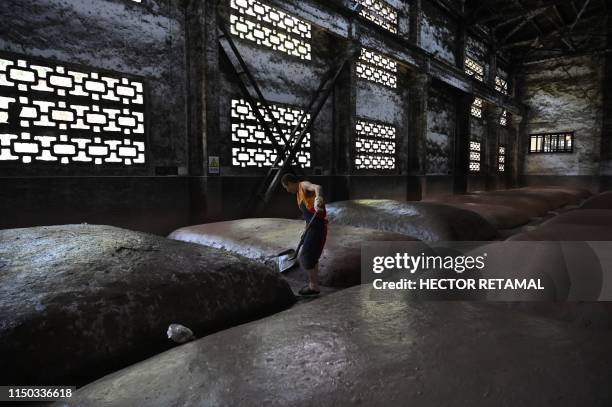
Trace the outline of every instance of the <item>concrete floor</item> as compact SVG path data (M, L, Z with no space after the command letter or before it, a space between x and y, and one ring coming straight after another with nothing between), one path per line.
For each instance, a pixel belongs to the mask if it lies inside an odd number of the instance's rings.
M464 302L419 302L403 293L379 293L363 285L335 293L263 319L226 330L176 348L106 377L79 390L68 405L91 406L222 406L235 405L322 406L355 405L379 406L402 405L429 406L520 406L524 405L587 406L609 406L612 399L610 380L612 376L612 332L577 329L568 324L534 317L507 309Z

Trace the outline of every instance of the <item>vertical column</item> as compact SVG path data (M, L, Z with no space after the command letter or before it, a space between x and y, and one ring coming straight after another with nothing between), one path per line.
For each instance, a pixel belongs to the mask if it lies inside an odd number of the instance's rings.
M487 190L496 188L498 179L498 168L497 164L498 156L498 149L500 133L500 127L499 120L503 109L493 105L489 105L485 108L484 115L486 122L486 138L483 142L483 151L484 159L481 160L481 172L486 175L486 188Z
M493 89L495 86L495 79L497 72L497 49L492 45L488 45L488 66L489 68L487 74L486 81Z
M421 35L422 5L422 0L413 0L410 5L409 16L409 40L414 46L421 47Z
M333 153L333 171L334 175L346 175L350 174L353 164L353 143L356 121L356 82L357 80L354 61L346 65L336 81L333 94L333 118L334 122Z
M204 31L205 35L204 62L204 119L205 127L204 152L210 155L219 155L217 151L210 150L212 137L218 137L220 132L219 111L219 96L220 92L219 67L219 51L217 1L204 1L205 22ZM222 167L229 164L221 162ZM205 154L204 160L206 165L207 157Z
M415 73L410 76L408 118L409 137L408 138L407 152L409 157L407 169L409 174L416 175L425 175L427 171L426 162L427 117L428 107L428 97L431 78L429 75L422 73Z
M512 120L513 128L518 128L518 132L511 152L512 156L511 160L512 162L512 186L520 186L521 180L521 175L524 174L525 159L529 148L529 137L526 130L527 124L527 116L528 112L522 112L520 115L516 114L512 114Z
M473 95L464 93L458 97L456 113L456 127L454 145L453 176L454 176L453 189L453 193L459 194L467 192L467 178L469 170L469 149L471 117L471 105L473 101Z
M612 109L612 54L606 53L604 57L603 104L603 120L600 153L600 190L606 190L612 188L612 117L609 113ZM612 19L607 18L607 43L608 49L612 44Z
M464 69L465 57L466 37L467 35L466 30L466 26L464 21L460 21L459 24L457 34L457 41L455 49L456 65L459 68L463 71Z
M204 165L204 149L206 132L204 128L204 110L203 106L205 89L204 84L204 44L206 43L204 29L206 22L203 2L190 1L185 8L186 34L186 55L187 77L186 98L187 110L187 132L189 159L189 175L203 175Z

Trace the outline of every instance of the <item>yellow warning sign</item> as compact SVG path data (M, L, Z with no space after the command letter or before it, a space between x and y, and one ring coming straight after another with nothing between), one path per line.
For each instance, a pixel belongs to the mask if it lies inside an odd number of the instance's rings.
M208 170L209 174L220 174L220 161L218 156L209 156L208 161Z

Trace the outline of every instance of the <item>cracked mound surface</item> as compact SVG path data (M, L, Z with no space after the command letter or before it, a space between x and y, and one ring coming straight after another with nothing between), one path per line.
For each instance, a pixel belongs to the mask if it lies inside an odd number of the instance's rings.
M58 226L0 230L0 361L0 383L37 384L82 383L170 348L172 344L165 336L169 323L180 323L190 327L198 336L284 309L295 301L289 285L275 273L255 262L223 251L108 226L86 225L65 225Z
M390 200L362 199L357 200L334 202L326 205L330 225L341 224L363 227L409 235L424 241L481 241L493 239L496 235L496 229L486 220L475 212L431 202L405 202Z
M304 221L275 218L251 218L191 226L179 229L170 234L168 238L195 243L222 249L259 261L275 270L277 257L280 252L297 246L301 234L304 229ZM360 269L361 243L369 241L411 241L416 239L400 234L334 224L329 224L327 241L319 263L319 277L321 285L333 287L346 287L360 284ZM307 281L307 276L298 266L284 274L290 277Z
M339 406L349 405L380 406L441 406L445 405L466 406L494 405L499 406L537 405L584 406L608 405L612 392L609 379L612 374L611 332L580 329L563 322L539 318L486 304L459 302L416 301L406 293L394 292L380 293L364 285L344 290L264 319L229 329L177 348L108 376L79 390L68 405L89 406L128 406L145 405L149 407L183 405L229 406L256 405L291 406Z

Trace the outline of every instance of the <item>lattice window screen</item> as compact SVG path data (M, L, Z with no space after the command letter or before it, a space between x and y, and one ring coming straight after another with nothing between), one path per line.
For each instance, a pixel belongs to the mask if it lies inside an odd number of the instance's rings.
M383 169L388 170L395 169L396 151L396 130L394 126L363 120L357 120L355 146L356 151L355 160L355 169Z
M507 126L508 122L508 111L505 109L503 109L501 114L499 122L501 126Z
M474 100L471 106L471 115L478 118L482 118L483 108L483 100L479 98L474 98Z
M362 48L360 57L356 65L356 72L358 77L393 88L397 88L397 62L378 53Z
M468 57L465 57L465 61L464 65L465 73L470 76L472 76L479 81L484 82L484 66L480 64Z
M233 99L231 113L232 129L232 165L238 167L267 167L272 166L277 157L277 153L271 141L267 138L263 129L257 121L256 117L249 104L244 99ZM300 116L305 112L297 107L275 104L270 104L271 110L287 139L290 132L298 123ZM310 152L311 142L311 136L308 132L304 138L294 160L294 165L305 167L311 167L311 156ZM260 108L261 113L273 130L271 119L267 116L264 109ZM285 147L285 141L277 133L276 140L280 146ZM303 122L308 122L309 114Z
M506 95L508 95L508 84L507 80L506 80L498 75L495 78L495 90Z
M481 142L472 140L474 141L470 141L470 153L469 170L472 172L479 172L481 168Z
M398 29L398 13L396 9L385 2L381 0L356 0L357 3L363 6L362 10L360 11L360 15L393 33L397 33Z
M280 10L255 0L230 0L230 7L239 13L230 15L231 33L241 38L278 51L307 60L311 60L311 25Z
M26 164L33 162L63 164L85 163L100 165L132 165L145 163L145 124L143 83L117 74L100 73L87 69L69 67L49 61L40 62L28 58L0 52L0 161L20 161Z
M498 171L500 172L504 172L505 170L506 156L506 147L502 145L501 144L498 148Z

